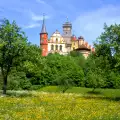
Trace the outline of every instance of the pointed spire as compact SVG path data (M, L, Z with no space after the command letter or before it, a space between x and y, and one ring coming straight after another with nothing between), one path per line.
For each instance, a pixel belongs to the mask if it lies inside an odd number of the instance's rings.
M67 17L67 23L68 21L68 15Z
M48 33L46 32L45 19L45 14L43 12L43 21L41 33Z

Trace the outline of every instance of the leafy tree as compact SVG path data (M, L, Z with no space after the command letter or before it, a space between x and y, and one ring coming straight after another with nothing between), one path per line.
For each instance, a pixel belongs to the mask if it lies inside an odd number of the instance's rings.
M95 48L95 54L96 55L92 56L91 62L92 63L92 61L96 61L95 64L97 66L93 67L91 66L93 64L89 64L90 66L88 68L85 69L87 70L86 73L92 70L92 73L96 72L96 70L97 70L98 71L100 76L102 76L102 78L106 78L104 80L104 87L111 88L119 88L119 77L118 73L120 72L120 25L118 24L116 24L108 26L105 23L104 25L104 32L99 36L97 40L94 44ZM96 68L97 69L95 70L94 68Z
M45 58L42 58L41 53L41 49L38 47L40 46L29 44L27 47L26 51L27 55L25 55L25 62L21 65L23 66L21 70L21 67L20 70L25 72L26 73L26 77L31 79L31 83L34 84L39 84L39 82L41 71L44 67L45 65Z
M104 31L99 37L95 44L96 50L96 55L98 56L102 55L102 56L106 57L109 62L110 66L110 69L115 69L116 67L119 71L120 65L119 67L120 63L119 65L120 60L119 62L120 58L119 60L120 56L120 24L116 24L108 26L105 23L104 27Z
M46 56L47 60L46 62L47 66L46 70L43 70L44 74L41 75L46 77L44 77L44 81L46 81L53 85L57 85L61 87L59 88L62 88L63 92L64 92L70 87L74 85L75 86L84 86L83 80L84 76L83 70L82 69L78 64L74 57L67 55L69 56L65 56L57 54L52 54L54 55L50 54L52 55Z
M84 58L83 54L78 51L71 51L69 55L69 56L73 57L75 61L78 65L84 69L84 68L86 61L85 56Z
M105 81L106 79L105 74L105 70L103 69L101 69L101 64L102 66L101 62L103 61L102 57L95 57L92 55L87 59L86 65L86 69L85 73L86 71L85 76L86 74L85 81L85 86L88 87L89 87L93 88L93 92L96 88L100 88L105 86Z
M22 60L25 60L21 62L20 62L19 66L14 67L10 73L10 75L8 77L8 89L16 89L14 90L23 89L36 89L41 87L38 85L42 84L40 82L41 72L44 67L45 64L44 61L45 58L42 58L41 55L41 51L37 45L34 45L30 43L28 43L25 50L25 54L22 56Z
M78 51L72 51L68 54L73 57L83 56L82 53L81 53Z
M7 79L10 72L12 68L13 67L19 64L21 59L19 59L23 56L25 47L26 47L27 41L27 39L23 31L21 31L21 30L14 21L11 23L8 21L10 20L4 19L2 23L1 25L0 23L0 63L1 71L3 79L3 94L6 94L7 84Z
M58 85L61 90L62 88L62 92L65 93L67 89L72 88L70 87L74 86L74 82L72 78L69 77L71 76L69 76L71 72L69 71L64 72L61 76L59 76L61 75L57 76L56 80L55 80ZM70 73L69 74L69 72L70 72Z
M26 89L30 89L31 85L30 80L26 78L26 76L25 72L21 72L14 70L13 72L13 69L10 73L10 75L8 77L8 84L7 89L12 90L17 90Z
M106 81L107 83L107 88L109 88L120 89L120 74L119 73L114 71L110 71L108 75L108 77Z
M99 72L96 71L92 72L94 71L89 71L87 74L87 79L86 84L87 82L86 86L89 87L93 88L93 93L95 89L98 88L104 87L105 83L104 77L99 73L100 71L99 69Z

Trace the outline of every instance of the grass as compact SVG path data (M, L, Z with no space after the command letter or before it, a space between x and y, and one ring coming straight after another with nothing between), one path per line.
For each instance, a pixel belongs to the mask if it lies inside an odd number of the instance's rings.
M0 97L0 120L120 120L120 101L113 100L112 98L120 96L120 92L119 90L107 89L97 89L95 93L94 94L89 91L93 90L89 88L74 88L67 90L67 93L60 93L60 89L54 86L47 86L49 87L42 88L38 91L8 91L8 95L5 97ZM104 98L108 98L108 97L112 99L102 99Z
M92 88L77 87L72 87L72 88L67 90L66 92L69 93L76 93L81 94L86 96L87 95L88 96L97 95L97 97L103 97L104 95L104 97L113 99L114 98L119 98L120 96L120 89L96 89L94 93L92 92ZM61 92L61 90L56 86L46 86L48 87L44 87L39 90L39 91L50 92Z

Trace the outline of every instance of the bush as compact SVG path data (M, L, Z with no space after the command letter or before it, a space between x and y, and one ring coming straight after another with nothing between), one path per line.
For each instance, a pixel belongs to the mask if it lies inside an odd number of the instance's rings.
M57 83L59 87L62 91L63 93L68 89L70 88L74 85L73 80L69 77L69 73L68 75L66 71L65 73L64 73L60 76L58 76L55 82Z
M32 85L29 79L25 79L24 81L24 79L20 81L20 87L24 90L30 90L30 89Z
M86 77L86 87L90 87L90 88L93 88L93 92L96 88L100 88L105 86L105 80L104 77L100 73L98 73L98 71L90 71L87 73L87 77ZM100 70L99 70L100 71Z
M109 73L107 81L107 87L110 88L119 89L120 87L120 77L119 73L116 73L112 71L112 72Z
M38 90L42 88L44 86L40 85L32 85L30 88L30 90Z
M23 90L21 89L26 90L26 89L29 90L32 84L31 84L29 79L26 78L26 74L24 72L20 72L14 71L15 72L11 71L13 72L9 75L8 80L8 88L6 89L13 90Z

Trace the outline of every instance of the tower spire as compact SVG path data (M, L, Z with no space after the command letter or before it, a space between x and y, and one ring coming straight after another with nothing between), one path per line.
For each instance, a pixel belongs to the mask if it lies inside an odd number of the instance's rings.
M48 33L46 32L45 19L45 14L43 12L43 21L41 33Z
M67 17L67 23L68 21L68 15Z

